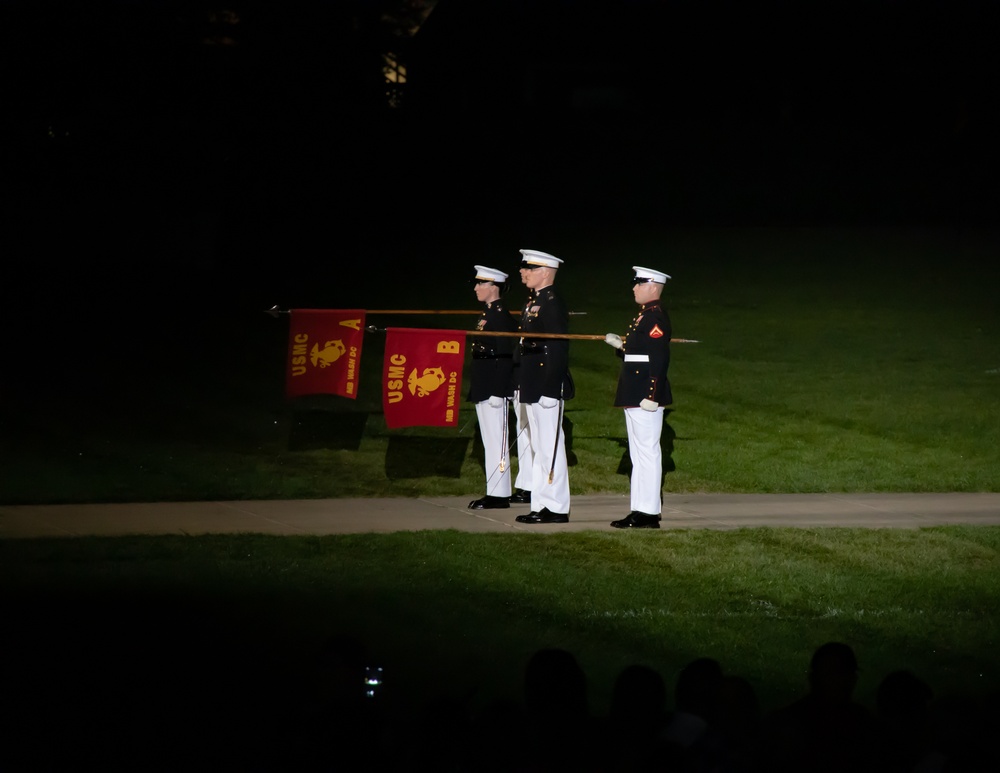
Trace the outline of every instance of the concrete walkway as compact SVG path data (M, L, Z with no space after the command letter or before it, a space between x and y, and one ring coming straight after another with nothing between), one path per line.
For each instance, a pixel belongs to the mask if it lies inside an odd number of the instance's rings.
M569 524L527 525L516 523L515 517L530 510L525 504L505 510L471 511L467 509L471 497L377 499L327 499L317 500L57 505L0 505L0 539L51 537L175 534L179 535L257 533L279 535L312 535L452 529L471 532L497 532L562 533L588 530L613 531L609 521L623 517L630 509L627 495L574 496ZM838 494L682 494L664 495L662 529L731 529L751 527L828 527L913 528L949 524L1000 525L1000 493Z

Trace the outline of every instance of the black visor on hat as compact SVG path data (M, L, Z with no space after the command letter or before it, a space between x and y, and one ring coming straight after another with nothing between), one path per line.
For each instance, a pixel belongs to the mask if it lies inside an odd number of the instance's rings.
M642 284L654 281L650 278L646 277L636 277L631 281L631 286L634 286L638 284Z

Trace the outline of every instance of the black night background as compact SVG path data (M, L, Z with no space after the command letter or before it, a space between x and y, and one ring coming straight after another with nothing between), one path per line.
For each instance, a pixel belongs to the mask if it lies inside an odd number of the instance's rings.
M394 262L431 268L441 239L460 231L522 247L555 222L579 222L603 231L618 225L993 225L995 220L995 5L987 2L685 2L681 0L481 0L230 3L171 0L109 0L93 3L3 0L5 210L5 303L24 310L163 304L168 310L206 303L324 303L322 283Z

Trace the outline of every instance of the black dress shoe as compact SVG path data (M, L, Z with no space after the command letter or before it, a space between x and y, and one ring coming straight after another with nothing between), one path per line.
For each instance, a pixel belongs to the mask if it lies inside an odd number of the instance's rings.
M643 513L638 511L633 511L625 518L620 520L612 521L610 525L616 528L660 528L660 516L652 514Z
M567 523L569 519L569 514L553 513L544 507L541 511L535 512L533 511L526 515L517 516L515 520L520 523L533 524L556 523Z
M509 498L509 502L515 504L530 504L531 500L531 492L519 489L515 489L513 495Z
M510 506L507 498L488 495L473 501L468 505L468 509L474 510L493 509L506 509Z

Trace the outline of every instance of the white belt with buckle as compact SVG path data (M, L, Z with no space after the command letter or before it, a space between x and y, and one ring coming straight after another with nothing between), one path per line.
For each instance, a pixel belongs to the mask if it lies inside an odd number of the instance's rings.
M624 354L624 362L649 362L649 356L644 354Z

